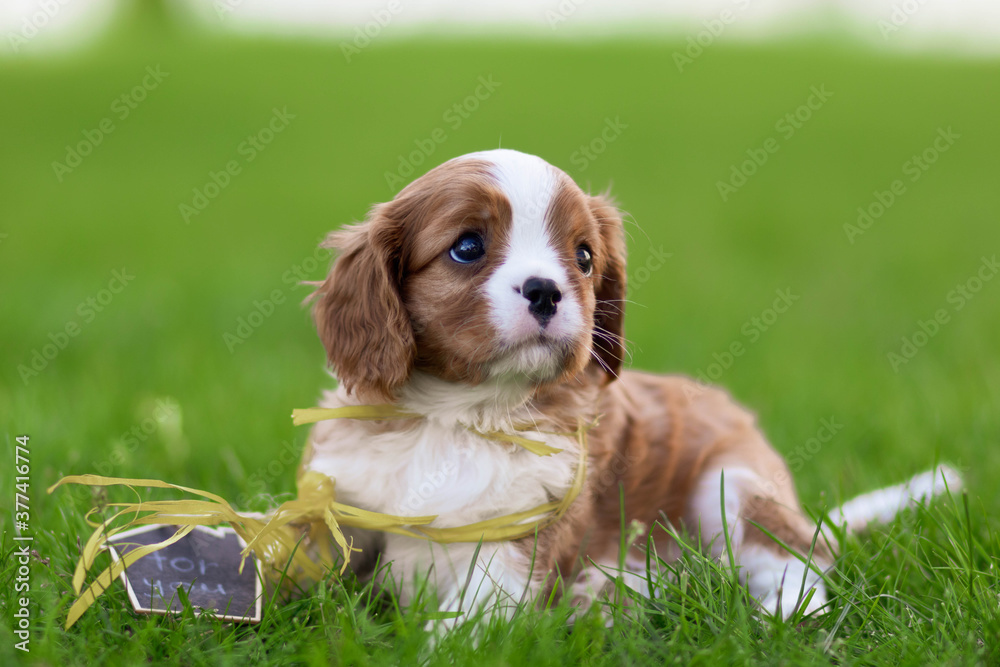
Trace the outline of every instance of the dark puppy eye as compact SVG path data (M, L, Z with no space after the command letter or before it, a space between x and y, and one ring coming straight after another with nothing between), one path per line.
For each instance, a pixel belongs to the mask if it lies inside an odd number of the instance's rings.
M592 257L590 249L586 245L582 245L576 249L576 258L577 264L581 272L586 276L590 275L593 267L592 262Z
M478 233L470 232L462 235L454 244L450 250L450 257L455 261L459 263L465 264L473 262L479 259L485 255L485 245L482 238Z

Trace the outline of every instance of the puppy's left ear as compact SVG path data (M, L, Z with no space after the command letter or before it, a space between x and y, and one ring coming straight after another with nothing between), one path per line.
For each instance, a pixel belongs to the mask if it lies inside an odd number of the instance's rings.
M626 246L622 216L613 202L608 196L598 195L589 197L590 211L597 221L604 246L598 263L602 268L596 282L595 292L596 300L592 338L593 352L601 360L600 366L607 373L609 381L617 377L621 369L625 353L624 342L624 314L626 294Z

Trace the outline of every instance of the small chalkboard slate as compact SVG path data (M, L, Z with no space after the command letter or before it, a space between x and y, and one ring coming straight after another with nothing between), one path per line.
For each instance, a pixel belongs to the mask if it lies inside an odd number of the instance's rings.
M130 565L121 576L135 611L145 613L181 613L182 605L175 590L180 587L186 592L192 607L212 611L222 619L258 623L261 619L262 587L258 561L250 554L241 575L239 569L244 541L229 527L216 529L197 525L188 535L172 545L147 555ZM110 541L109 550L114 560L139 546L153 544L171 538L178 526L162 525L149 525L115 535Z

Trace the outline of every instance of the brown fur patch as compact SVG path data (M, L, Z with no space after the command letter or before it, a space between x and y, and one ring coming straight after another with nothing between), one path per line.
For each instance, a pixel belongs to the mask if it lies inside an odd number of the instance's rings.
M689 502L695 485L703 474L721 467L744 468L754 471L762 483L757 489L747 489L742 515L747 543L766 544L778 554L784 550L750 522L758 523L799 554L809 554L814 526L802 515L790 476L780 456L771 448L756 427L753 415L733 402L726 392L697 384L686 378L624 371L619 380L606 387L592 377L584 388L552 388L541 400L538 408L561 425L581 416L586 419L600 415L600 425L588 435L589 466L585 491L564 520L539 537L538 554L565 573L592 560L617 558L622 515L620 495L624 489L625 525L637 520L650 527L665 520L696 535L698 527ZM650 532L661 553L671 551L673 539L663 529ZM814 555L820 563L829 562L830 555L824 544L817 542Z

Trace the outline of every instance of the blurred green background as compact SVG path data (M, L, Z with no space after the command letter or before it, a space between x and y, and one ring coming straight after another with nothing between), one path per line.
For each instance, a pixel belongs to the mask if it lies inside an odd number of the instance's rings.
M458 154L501 146L538 154L595 192L609 187L629 219L632 286L627 321L634 368L711 376L755 410L779 451L802 458L796 477L805 501L813 506L898 480L941 459L964 467L975 502L995 516L1000 503L989 482L998 466L1000 279L988 280L958 308L954 296L1000 249L996 156L1000 153L1000 64L994 61L879 54L845 40L804 38L761 45L714 43L679 72L675 57L685 43L644 38L554 42L507 38L412 38L375 40L348 61L338 41L247 38L190 31L135 17L120 22L95 45L53 57L0 59L0 304L0 418L10 458L15 434L31 435L34 520L58 531L61 496L45 497L41 490L64 474L92 472L163 479L243 499L292 492L295 465L274 462L305 437L290 426L290 409L312 405L331 381L296 278L321 279L329 260L313 255L321 237L395 194L386 177L429 141L434 147L405 181ZM898 179L903 193L852 243L845 229ZM895 368L889 359L941 308L949 318L911 359ZM197 215L183 213L232 160L238 170ZM718 183L732 179L733 169L756 172L724 199ZM830 442L807 446L826 418L841 426ZM929 150L936 160L914 182L912 158ZM780 289L798 297L783 314L768 313ZM287 113L287 124L265 144L276 109ZM117 295L108 289L116 270L134 276ZM939 131L958 135L943 152L933 153ZM260 324L235 343L241 317ZM742 164L766 148L772 149L761 166ZM736 342L744 352L730 361L725 354Z
M352 660L408 665L430 649L420 613L394 615L334 581L299 602L268 610L264 626L250 631L215 621L135 620L118 586L69 633L61 633L91 494L83 489L43 490L67 473L151 477L215 492L244 508L262 509L291 494L305 429L292 429L290 410L310 406L331 382L304 300L330 261L316 246L328 231L355 220L427 169L459 154L502 146L540 155L594 192L609 189L627 215L631 280L626 329L634 368L690 374L722 384L759 414L765 433L788 459L806 507L818 509L948 460L964 470L970 506L917 515L851 544L839 560L834 606L813 628L760 626L725 591L725 574L696 575L709 606L701 617L685 616L690 601L682 591L653 626L625 623L608 630L600 619L565 630L565 616L526 615L480 653L476 640L441 660L552 663L636 661L635 655L714 664L753 661L925 664L934 654L970 663L996 654L996 522L1000 501L990 482L1000 462L1000 301L997 157L1000 153L1000 61L882 52L829 32L755 44L719 38L694 56L682 36L552 40L479 35L382 37L345 56L344 40L237 36L170 20L161 3L135 3L93 44L43 55L0 56L0 435L5 461L14 461L15 436L30 435L30 529L38 556L32 563L33 659L13 650L13 585L4 586L0 662L23 658L82 664L171 660L183 664ZM14 582L13 475L0 478L0 582Z

